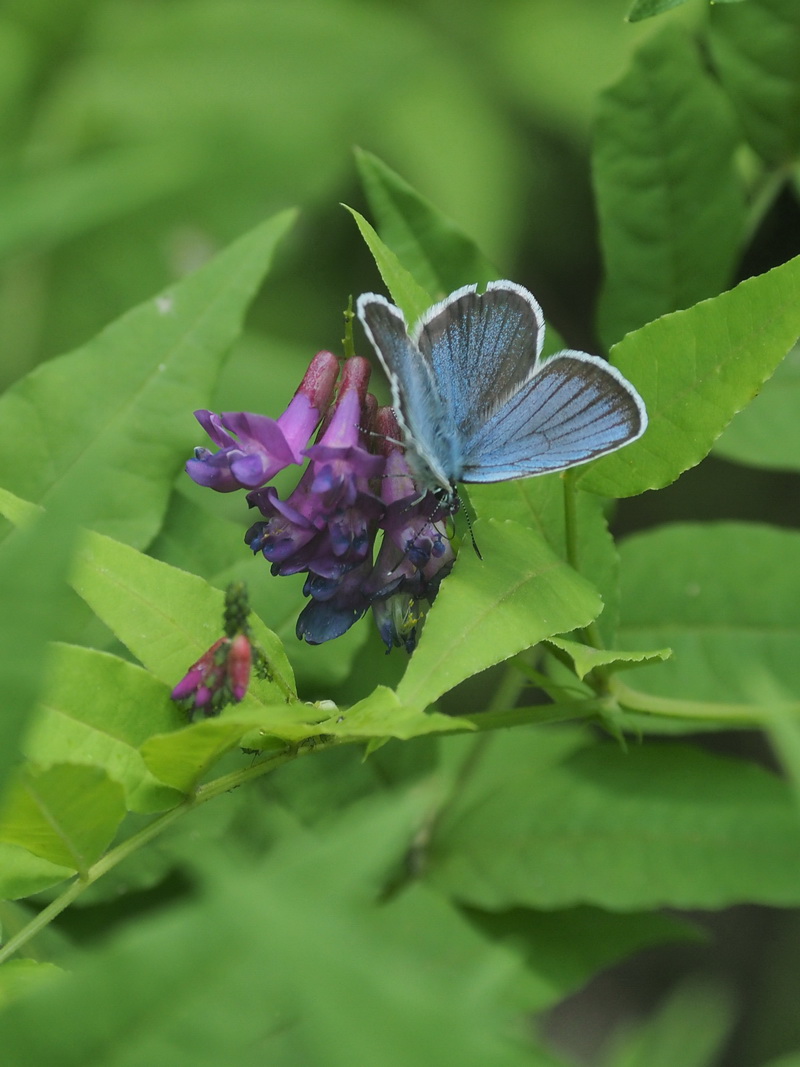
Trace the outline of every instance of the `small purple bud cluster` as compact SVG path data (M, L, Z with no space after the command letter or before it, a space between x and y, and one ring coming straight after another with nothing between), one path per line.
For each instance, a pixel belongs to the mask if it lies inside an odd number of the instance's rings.
M414 650L419 622L453 564L454 554L444 526L449 514L431 493L421 492L415 484L399 440L400 430L391 408L380 408L368 391L370 368L368 361L355 355L344 362L339 376L339 360L329 351L315 355L290 405L277 420L248 413L194 413L220 451L198 448L185 468L195 482L221 492L247 489L247 502L263 516L246 531L245 542L269 561L273 575L307 573L304 592L310 599L297 620L297 636L314 645L339 637L371 607L388 651L395 646ZM283 468L304 463L309 461L292 493L283 501L269 481ZM376 555L375 548L378 532L384 534ZM317 428L314 444L307 442Z
M238 703L244 698L249 684L251 669L255 660L258 674L264 672L263 652L251 642L247 620L249 609L247 594L243 583L231 583L226 590L224 615L223 620L225 635L216 641L189 669L184 677L172 690L171 698L192 716L199 711L205 718L216 716L228 703Z

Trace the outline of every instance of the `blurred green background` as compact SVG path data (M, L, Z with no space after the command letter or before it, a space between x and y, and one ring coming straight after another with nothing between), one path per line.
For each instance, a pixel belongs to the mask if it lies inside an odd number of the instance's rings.
M310 0L294 5L264 0L6 0L0 20L2 183L0 187L0 336L4 338L3 385L42 359L78 345L112 318L208 258L216 250L276 210L296 204L304 213L251 324L278 345L297 345L306 355L339 341L342 310L350 293L380 283L340 201L363 207L351 149L358 144L384 159L476 239L501 272L532 286L572 343L591 343L591 308L598 272L587 162L594 97L624 70L630 50L654 24L625 25L625 0L478 0L466 8L449 0L370 2ZM249 382L260 400L263 383Z
M302 210L218 386L214 408L280 413L311 354L322 348L338 349L348 296L382 285L343 201L369 214L358 181L352 148L360 145L384 160L477 240L500 273L532 288L569 346L598 350L592 319L601 270L590 182L591 127L597 94L622 74L637 43L673 18L690 24L707 16L704 0L695 0L652 22L625 24L626 0L309 0L292 4L270 0L6 0L0 11L0 383L3 388L49 357L80 345L115 317L197 266L266 216L295 204ZM727 1062L741 1064L781 1046L781 1028L791 1028L798 984L790 962L798 940L797 919L754 908L717 918L717 942L672 954L659 950L598 982L553 1020L555 1042L590 1057L599 1032L644 1008L687 966L716 967L733 975L743 997L743 1037ZM797 476L753 471L711 458L669 490L626 503L618 516L618 530L679 518L744 517L798 523ZM745 269L765 270L800 247L797 204L782 201ZM749 974L778 974L770 999L747 983ZM747 1030L748 1011L761 1023Z

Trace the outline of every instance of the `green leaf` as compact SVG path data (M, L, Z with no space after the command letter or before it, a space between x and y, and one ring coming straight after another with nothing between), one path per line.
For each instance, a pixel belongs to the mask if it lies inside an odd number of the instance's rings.
M579 487L611 497L628 496L668 485L705 456L732 417L750 401L800 336L800 302L796 299L800 281L800 256L789 262L755 278L748 279L729 292L652 322L626 337L612 349L612 362L633 382L645 401L651 423L641 440L576 472Z
M372 694L335 716L328 722L322 725L319 732L330 733L336 736L359 738L382 738L393 737L405 740L430 733L475 729L471 722L454 716L423 712L417 707L405 707L394 691L380 685Z
M636 688L667 698L709 702L710 709L725 702L752 703L758 717L753 679L766 669L776 684L795 696L800 690L800 533L754 524L720 523L712 525L674 524L632 537L622 543L621 623L618 636L627 648L650 649L665 645L673 649L673 658L636 675Z
M172 687L222 634L223 593L207 584L203 579L146 556L130 547L98 534L89 533L83 540L72 579L74 588L131 652L158 679ZM251 615L250 622L253 638L266 653L273 680L252 679L249 692L266 704L276 703L294 695L294 681L290 665L279 641L260 621Z
M159 780L184 793L190 793L213 764L226 752L240 744L248 748L262 748L276 739L294 745L322 738L346 741L379 740L395 737L403 740L438 732L456 732L475 729L471 722L455 717L423 712L417 708L403 706L391 688L379 687L371 694L348 709L339 709L327 702L316 704L281 704L270 707L258 706L246 700L234 708L226 709L220 717L201 721L172 732L150 737L142 746L141 752L147 766Z
M588 673L597 667L613 665L617 669L661 662L671 657L672 650L668 648L649 651L629 651L598 649L568 639L553 637L546 642L566 653L574 663L575 673L583 680Z
M145 766L137 749L150 735L184 725L184 716L169 699L169 690L141 668L106 653L70 645L56 645L40 709L25 739L23 750L29 760L42 768L67 762L101 767L125 789L127 807L132 811L147 812L165 810L180 802L181 796L156 782Z
M494 664L504 660L550 636L588 624L601 610L601 601L593 588L554 553L540 535L513 522L490 520L478 523L475 532L485 559L479 560L468 544L463 547L453 573L446 579L427 619L423 635L396 693L402 704L424 708L461 681Z
M63 507L54 508L49 514L39 514L33 522L27 521L31 514L24 502L11 503L6 493L3 504L15 518L23 518L23 525L0 542L0 586L2 590L4 610L0 614L0 690L3 694L4 705L0 721L0 786L17 761L20 742L41 691L46 672L50 641L70 621L75 605L65 580L71 561L75 537L74 516ZM54 530L58 531L58 550L54 551Z
M795 346L787 355L753 401L733 419L714 446L714 454L746 465L776 470L800 471L800 430L796 413L800 407L800 347Z
M736 1020L736 1006L732 996L722 985L704 978L690 978L679 985L659 1008L654 1016L617 1041L610 1056L603 1059L603 1067L672 1067L679 1062L682 1067L714 1067Z
M5 428L1 453L6 487L48 507L74 508L73 498L81 495L86 506L79 520L84 525L99 528L141 548L152 539L162 520L174 478L191 449L195 432L191 412L207 403L220 364L241 326L242 317L271 259L276 244L292 220L292 213L285 213L259 226L192 276L123 316L81 349L43 364L10 389L0 401L0 418ZM90 496L85 487L96 487Z
M35 961L30 959L8 960L0 969L0 1007L17 998L28 995L31 991L39 988L43 984L63 975L63 971L52 963Z
M630 22L636 22L654 16L681 5L687 0L635 0L626 16L626 20Z
M594 494L575 490L573 472L566 476L555 474L484 485L474 484L469 486L469 498L480 518L510 519L536 530L562 559L568 560L566 520L567 494L574 493L577 567L580 573L591 581L603 597L603 623L606 630L613 634L617 615L619 561L615 543L609 531L604 511L605 504Z
M428 308L435 302L429 293L419 285L394 252L383 242L369 222L356 211L347 207L354 219L364 240L373 256L379 271L394 301L402 310L409 326L413 325Z
M464 285L475 283L481 286L499 277L498 271L483 255L474 241L395 172L373 154L356 148L356 161L363 186L383 241L395 254L400 262L428 293L439 299Z
M216 718L202 720L179 730L151 737L141 746L141 755L153 775L168 786L185 794L192 793L200 780L220 757L240 743L253 729L264 725L263 709L239 705L234 710Z
M635 0L626 17L628 22L636 22L660 14L686 3L686 0ZM739 3L743 0L709 0L712 5L719 4Z
M399 933L406 923L408 931L414 929L417 943L425 940L425 954L443 978L465 967L489 977L485 970L486 963L494 954L498 972L488 991L490 998L504 987L505 1009L509 1014L536 1011L543 1005L542 987L544 983L542 976L526 951L526 945L515 943L491 925L492 916L486 916L488 923L472 914L466 914L423 883L416 882L396 897L384 914L377 916L376 933L381 929L391 936L394 929Z
M216 1067L225 1062L244 1067L345 1067L371 1063L392 1067L429 1063L482 1067L552 1067L552 1059L520 1036L529 980L516 953L503 946L488 944L449 904L421 886L382 905L374 903L391 866L399 862L424 811L424 797L391 798L357 807L319 835L298 831L282 839L262 860L252 854L237 863L236 851L221 848L210 864L207 885L170 911L154 910L96 949L68 981L55 983L9 1005L2 1017L3 1045L24 1063L69 1067L123 1059L130 1064L162 1063L166 1054L171 1067Z
M658 907L713 908L744 902L794 907L800 900L800 837L793 794L785 782L758 766L673 743L647 744L624 751L615 743L585 744L585 734L573 729L535 729L492 733L466 783L442 813L428 858L429 878L436 887L463 902L494 910L522 905L549 908L591 903L619 911Z
M702 940L702 932L683 921L663 914L640 912L621 914L585 906L570 909L542 911L525 908L515 908L507 911L489 912L467 909L470 919L485 934L523 954L535 986L530 1010L541 1012L579 989L597 972L646 947L672 942Z
M711 54L717 73L737 112L743 129L751 145L769 165L779 167L796 160L800 151L800 62L800 10L794 0L749 0L741 5L726 7L712 6L709 37Z
M41 771L31 768L13 780L0 811L0 840L21 846L52 863L70 868L84 874L108 846L125 814L124 795L120 785L110 779L102 768L72 764L60 764Z
M601 97L596 126L593 166L606 278L598 310L600 331L606 346L663 314L689 307L726 289L733 275L743 237L745 218L744 190L733 161L740 142L734 116L718 84L711 77L691 36L673 24L646 40L634 56L629 72Z
M43 514L42 508L11 493L4 489L0 488L0 513L15 526L23 526L33 522L39 516Z
M6 900L15 900L26 897L57 884L74 875L74 867L55 864L34 854L27 849L20 846L0 841L0 897Z
M800 705L794 705L789 694L775 683L774 679L765 670L761 676L754 672L751 687L753 697L758 700L763 708L763 725L771 742L776 755L794 791L797 804L800 812Z

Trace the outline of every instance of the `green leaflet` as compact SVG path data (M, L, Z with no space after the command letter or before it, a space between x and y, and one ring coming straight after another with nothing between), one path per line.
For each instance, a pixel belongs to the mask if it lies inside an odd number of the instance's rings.
M685 310L667 315L626 336L611 351L612 362L633 382L645 401L650 421L644 436L633 444L580 469L576 478L579 487L608 496L627 496L668 485L705 456L732 417L749 402L800 336L800 301L796 300L800 279L800 256L764 274L744 281L734 289Z
M614 1035L609 1056L603 1060L606 1067L671 1067L678 1062L684 1067L714 1067L737 1018L735 998L721 981L692 976L682 981L670 993L652 1016L632 1028L622 1027L622 1035Z
M800 348L796 345L778 366L775 372L752 402L735 417L714 445L714 455L750 466L775 470L800 471L800 425L796 415L800 407Z
M295 216L286 211L253 230L191 276L121 317L81 349L39 366L0 398L0 419L3 423L2 462L6 488L50 509L61 504L70 511L81 499L80 522L142 548L151 540L161 524L176 473L190 453L196 436L192 410L207 405L218 370L241 326L244 313L271 260L276 244Z
M397 256L381 239L369 222L353 209L347 208L354 218L364 240L372 254L382 278L397 306L401 308L408 323L411 327L435 301L416 281Z
M71 645L55 645L50 657L47 683L38 712L22 747L26 757L37 766L47 766L68 761L103 768L110 777L123 786L128 810L146 812L165 810L180 802L182 796L173 790L164 789L149 773L137 749L153 733L185 725L185 717L168 698L170 690L140 667L106 653Z
M626 17L628 22L636 22L665 12L686 3L686 0L635 0ZM710 0L714 4L739 3L743 0Z
M171 687L185 674L188 669L222 634L223 593L201 578L145 555L128 546L98 534L88 533L83 540L72 579L74 588L146 668ZM294 681L291 668L280 641L259 620L252 618L253 637L266 653L273 679L255 681L250 692L260 693L262 701L274 703L294 698Z
M111 842L125 813L123 787L110 779L102 768L75 764L58 764L43 770L29 768L12 781L0 811L0 840L22 846L41 858L84 874Z
M464 285L478 283L480 287L499 276L498 271L483 255L475 242L376 156L359 149L356 153L358 170L382 239L423 288L437 300Z
M535 531L510 521L500 522L492 519L478 523L474 531L485 559L479 560L468 543L462 545L457 566L445 582L430 613L420 643L396 692L402 703L423 708L461 681L494 664L504 660L550 636L584 626L601 611L601 600L591 585L561 560Z
M750 523L718 523L714 524L674 524L633 536L621 544L621 621L617 640L625 647L647 649L668 645L674 654L667 662L652 666L635 677L636 686L658 696L721 704L733 702L758 705L757 682L763 671L794 700L800 692L800 662L796 653L800 639L800 533Z
M800 108L800 9L794 0L749 0L736 6L724 7L712 6L709 39L712 60L717 73L736 110L743 130L753 148L771 167L784 167L796 161L800 148L800 124L797 119Z
M515 1020L530 1002L534 985L518 955L506 946L487 943L453 906L421 885L387 903L377 902L378 891L401 858L425 810L426 796L391 797L347 810L321 836L304 830L283 837L267 856L252 857L245 867L234 854L225 860L223 843L204 873L203 885L177 908L157 910L124 927L111 942L101 946L70 980L45 986L35 999L21 998L3 1016L4 1046L25 1062L75 1067L90 1060L106 1061L124 1047L127 1062L158 1063L165 1048L178 1067L211 1067L224 1061L247 1065L325 1064L332 1067L365 1062L378 1050L383 1067L405 1067L410 1063L458 1063L466 1067L549 1067L554 1062L529 1039L522 1043L510 1033ZM408 1010L397 1011L397 990Z
M598 309L599 331L607 346L662 314L689 307L728 288L734 275L745 228L744 187L733 158L741 140L732 109L719 85L713 80L692 37L670 25L639 47L626 74L600 97L593 152L593 178L597 200L604 265L604 284Z
M495 733L462 791L443 815L428 856L431 883L461 901L492 910L522 905L549 908L589 903L620 911L658 907L713 908L746 901L793 907L800 899L800 838L797 833L797 809L791 788L776 776L748 762L709 755L686 744L632 745L626 753L614 742L588 744L582 731L529 729Z

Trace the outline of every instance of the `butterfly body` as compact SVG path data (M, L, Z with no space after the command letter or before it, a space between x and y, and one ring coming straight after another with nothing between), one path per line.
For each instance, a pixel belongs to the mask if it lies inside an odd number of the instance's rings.
M647 413L638 393L617 370L598 357L569 350L540 361L545 329L542 311L532 294L514 282L497 281L478 294L476 285L463 287L429 309L410 333L401 311L383 297L367 293L358 298L358 316L389 378L397 417L403 431L409 464L420 485L455 500L457 482L496 482L559 471L612 452L640 437L647 425Z

